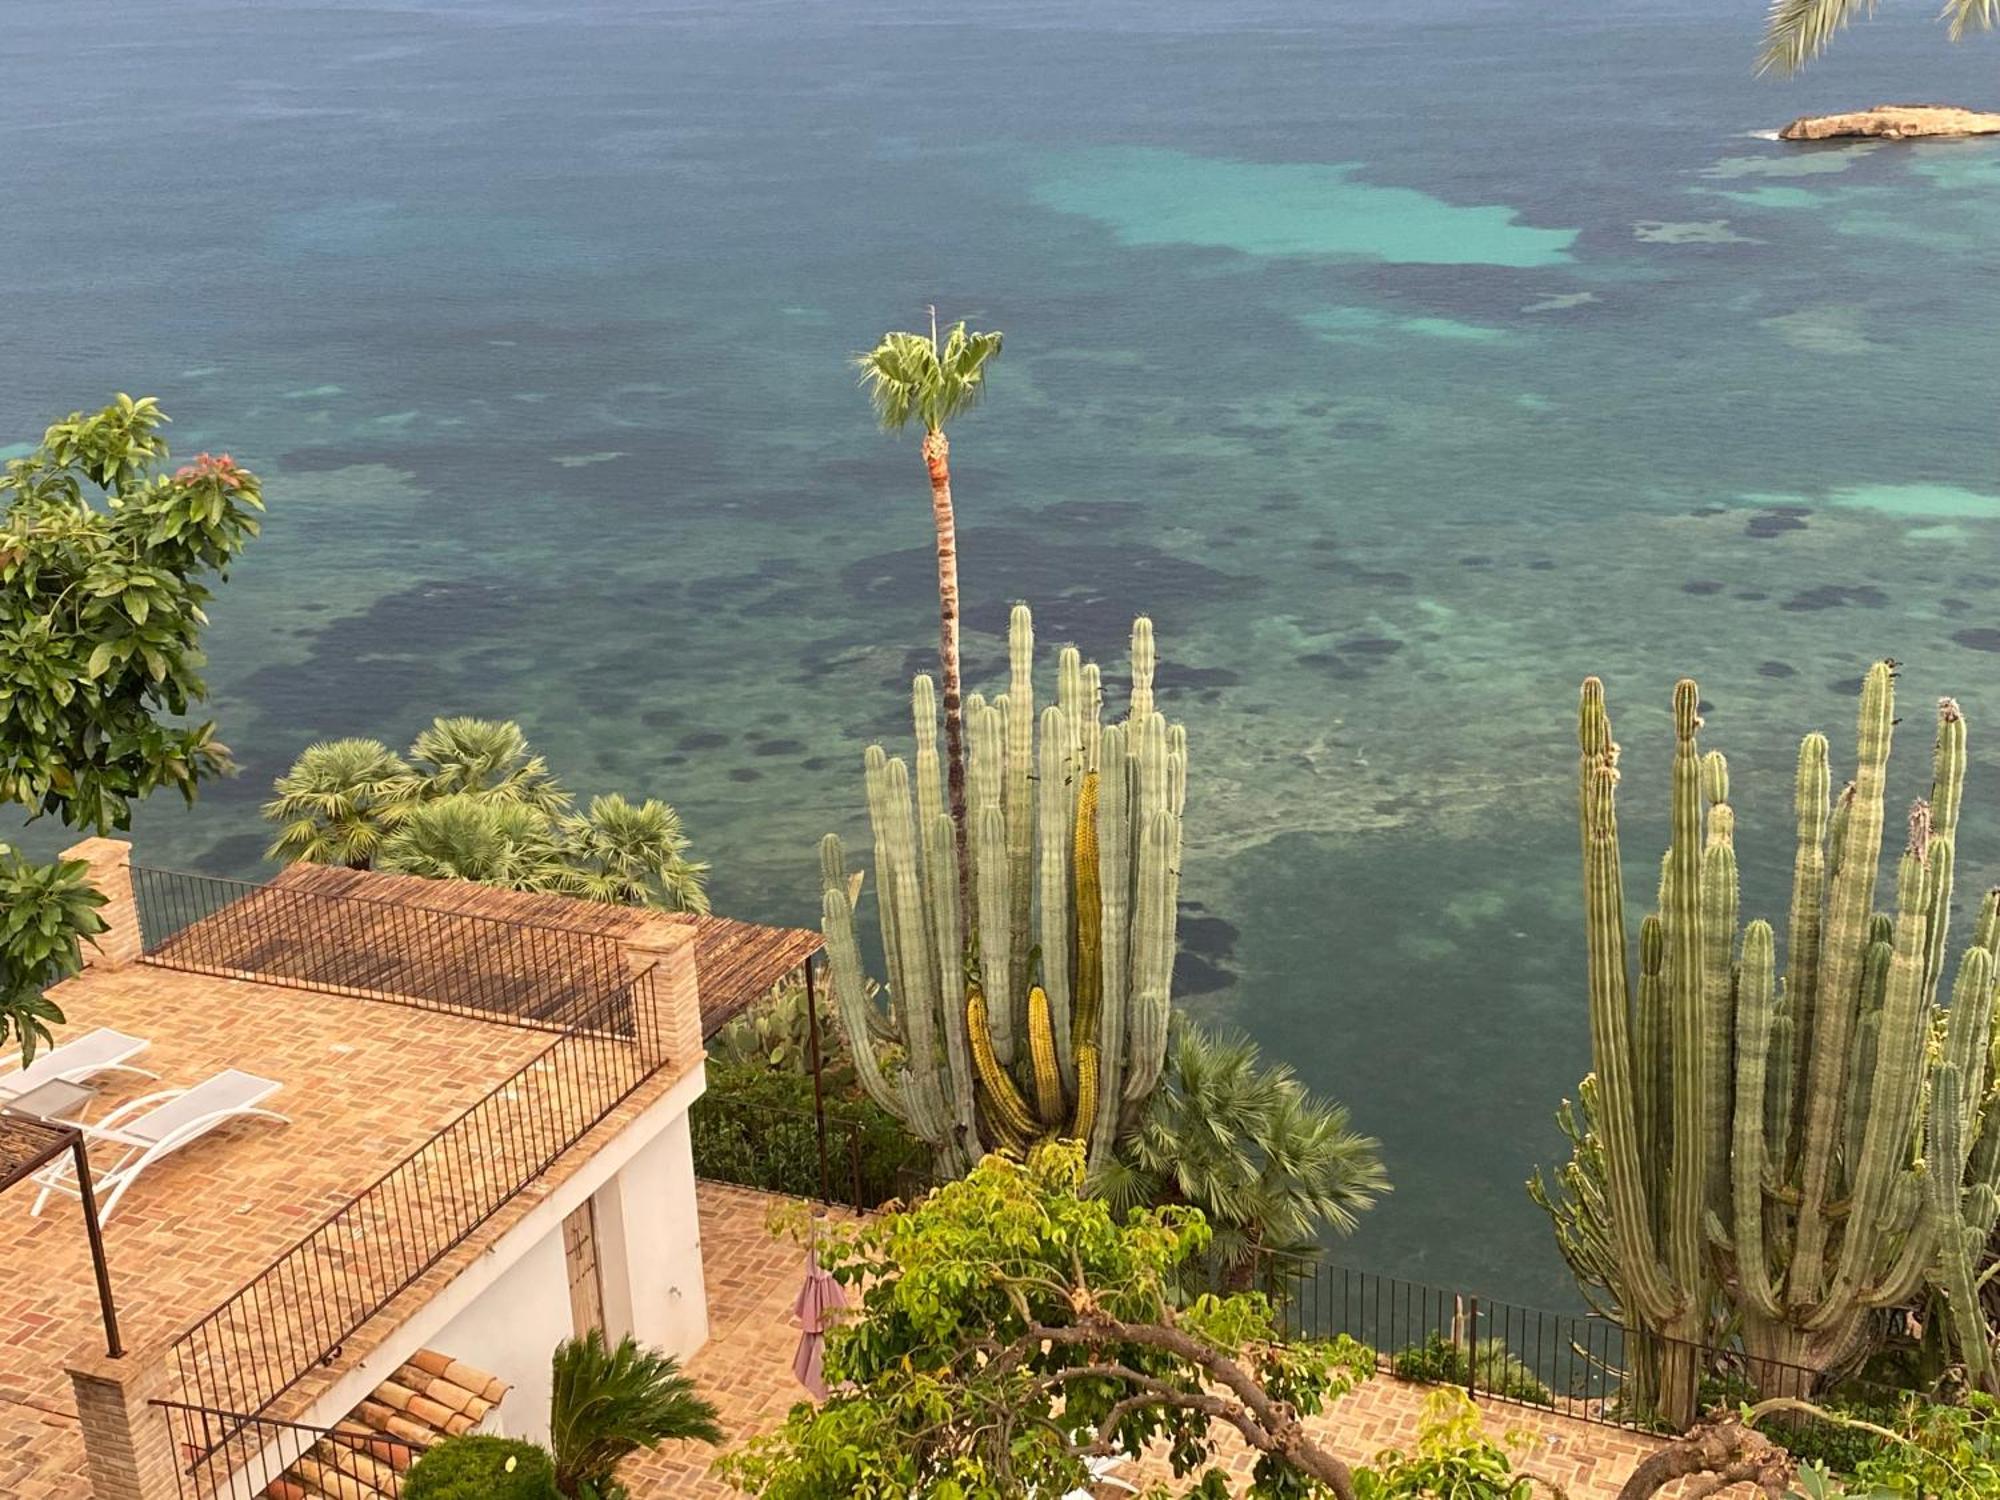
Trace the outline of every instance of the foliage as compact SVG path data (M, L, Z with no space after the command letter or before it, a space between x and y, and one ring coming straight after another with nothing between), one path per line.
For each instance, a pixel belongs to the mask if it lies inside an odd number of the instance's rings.
M1415 1451L1409 1454L1387 1449L1377 1456L1373 1467L1356 1470L1355 1484L1360 1500L1396 1500L1400 1497L1434 1497L1438 1500L1529 1500L1535 1489L1530 1479L1516 1475L1506 1450L1486 1436L1478 1407L1461 1391L1442 1388L1426 1397Z
M1901 1497L1982 1497L2000 1494L2000 1401L1974 1392L1963 1405L1935 1404L1910 1396L1899 1409L1871 1420L1840 1409L1821 1409L1799 1402L1774 1402L1745 1411L1746 1420L1754 1420L1780 1407L1787 1420L1801 1413L1820 1420L1820 1425L1848 1427L1871 1441L1846 1470L1837 1459L1816 1456L1799 1474L1796 1495L1808 1500L1897 1500ZM1780 1426L1771 1434L1795 1452L1789 1432Z
M710 1058L705 1093L688 1111L693 1154L697 1175L800 1197L818 1197L821 1189L811 1077ZM844 1199L853 1193L858 1156L860 1205L872 1206L903 1194L928 1164L928 1153L896 1119L864 1096L844 1094L826 1098L831 1194Z
M1856 15L1872 15L1876 0L1770 0L1765 34L1758 60L1758 72L1794 73L1821 54ZM1940 18L1949 21L1949 38L1955 44L1975 30L1990 30L2000 23L2000 0L1944 0Z
M1129 711L1123 723L1104 724L1099 671L1070 646L1061 651L1056 702L1036 711L1032 615L1018 604L1010 619L1008 691L993 702L969 699L975 900L962 900L940 775L935 700L927 676L914 683L915 775L876 744L863 757L876 860L876 905L889 973L887 1013L869 1004L855 922L857 902L841 841L830 833L822 843L823 930L848 1050L869 1094L934 1147L940 1175L956 1175L987 1150L1016 1151L1059 1138L1086 1139L1093 1163L1103 1163L1157 1081L1167 1048L1187 759L1186 737L1154 707L1155 643L1149 619L1133 622ZM893 1042L900 1067L876 1052L877 1038Z
M1551 1392L1526 1365L1512 1354L1503 1338L1494 1337L1478 1341L1471 1353L1472 1381L1480 1393L1551 1408L1556 1404ZM1468 1383L1468 1351L1462 1342L1435 1331L1424 1343L1412 1346L1392 1356L1392 1369L1397 1376L1414 1382L1462 1387Z
M53 1041L49 1025L63 1023L62 1011L43 993L47 988L79 972L82 966L81 942L106 929L97 912L106 899L88 883L88 866L83 860L38 864L27 862L0 843L0 1050L12 1043L19 1046L23 1066L31 1062L37 1049Z
M823 1407L796 1406L784 1426L721 1462L734 1483L769 1500L905 1500L913 1493L958 1500L1016 1500L1023 1494L1061 1495L1084 1483L1086 1455L1137 1454L1156 1438L1171 1452L1178 1476L1209 1468L1216 1421L1231 1421L1260 1452L1251 1495L1303 1496L1313 1479L1353 1494L1345 1466L1310 1443L1297 1421L1369 1376L1374 1356L1354 1342L1278 1343L1267 1303L1259 1295L1202 1296L1177 1307L1174 1292L1183 1262L1204 1250L1208 1232L1198 1212L1182 1207L1139 1210L1119 1220L1103 1200L1077 1196L1085 1173L1082 1147L1067 1143L1040 1149L1025 1163L994 1155L904 1212L822 1233L821 1262L860 1296L859 1314L831 1334L825 1367L834 1393Z
M674 1358L640 1345L629 1334L613 1349L594 1328L583 1337L564 1341L553 1354L550 1426L556 1491L567 1500L626 1500L627 1491L615 1478L618 1465L632 1454L678 1438L718 1444L723 1438L714 1406L699 1395Z
M1122 1136L1117 1155L1094 1174L1093 1184L1119 1211L1144 1204L1185 1203L1200 1209L1214 1236L1206 1260L1215 1280L1245 1286L1260 1256L1268 1252L1314 1254L1323 1231L1351 1232L1358 1218L1389 1185L1376 1140L1353 1132L1346 1107L1314 1097L1286 1064L1264 1064L1254 1041L1183 1025L1176 1028L1162 1076L1135 1128Z
M775 985L766 997L724 1025L707 1043L711 1069L717 1061L737 1066L752 1066L809 1077L811 1072L811 1030L803 979L795 973ZM837 1076L843 1089L854 1082L836 1008L823 989L816 997L822 1077L830 1082ZM872 1005L880 987L868 981L869 999Z
M936 333L889 332L870 351L854 360L883 428L898 431L914 420L930 432L940 432L945 425L975 405L983 394L986 367L1000 352L1003 334L970 332L960 320L941 341Z
M200 641L210 589L257 531L262 502L258 477L229 458L206 455L168 474L168 448L157 431L168 419L153 399L124 396L92 416L78 413L49 427L33 452L6 463L0 488L0 798L97 829L129 827L131 800L170 785L191 802L199 782L231 768L212 723L172 723L206 697Z
M401 1500L556 1500L555 1472L549 1455L533 1443L477 1434L447 1439L424 1453L402 1478Z
M1860 1464L1895 1444L1867 1427L1855 1425L1856 1420L1877 1427L1892 1426L1897 1418L1897 1408L1893 1406L1830 1402L1821 1403L1831 1418L1800 1414L1796 1421L1770 1424L1764 1429L1769 1437L1787 1450L1803 1465L1819 1465L1836 1474L1852 1473Z
M686 858L688 843L675 810L654 798L637 804L617 795L594 797L582 812L513 722L441 717L416 737L406 759L374 739L344 739L311 745L274 785L276 795L263 807L264 817L280 828L267 856L280 861L323 863L561 894L608 903L701 912L709 910L703 880L708 867Z

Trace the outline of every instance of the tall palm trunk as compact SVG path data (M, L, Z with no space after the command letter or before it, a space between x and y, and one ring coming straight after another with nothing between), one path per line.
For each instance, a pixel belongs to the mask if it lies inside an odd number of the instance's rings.
M922 447L931 485L936 546L940 624L940 672L946 746L948 797L954 828L961 912L969 912L969 871L959 643L959 606L954 512L951 492L948 441L942 430L927 431Z

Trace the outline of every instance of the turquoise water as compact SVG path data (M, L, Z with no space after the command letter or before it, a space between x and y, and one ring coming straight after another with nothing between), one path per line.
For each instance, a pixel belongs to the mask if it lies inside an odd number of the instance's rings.
M1627 750L1628 857L1640 888L1658 848L1668 687L1695 672L1736 772L1750 909L1780 909L1792 739L1812 725L1851 739L1851 688L1872 656L1906 661L1904 794L1914 789L1927 698L1958 693L1975 736L1963 885L1997 879L2000 319L2000 143L1787 147L1759 136L1798 113L1905 97L1991 102L1991 43L1950 51L1919 6L1859 27L1801 84L1747 76L1760 7L1737 0L977 4L923 12L867 0L820 3L155 3L13 0L0 23L10 85L0 97L0 439L125 388L162 397L181 452L223 448L266 473L271 523L214 612L215 709L246 770L189 813L161 801L140 819L148 861L254 873L268 780L312 737L369 732L402 744L436 711L516 715L578 788L663 794L682 808L730 912L810 922L815 836L860 828L859 749L906 724L905 686L933 640L926 495L914 442L876 435L841 360L930 301L1009 336L987 406L954 431L972 679L994 677L1008 600L1031 597L1042 634L1117 662L1134 611L1159 621L1162 696L1194 744L1181 993L1192 1010L1246 1027L1383 1137L1397 1188L1340 1258L1544 1306L1572 1298L1520 1179L1559 1146L1548 1113L1586 1066L1571 783L1576 679L1604 673Z

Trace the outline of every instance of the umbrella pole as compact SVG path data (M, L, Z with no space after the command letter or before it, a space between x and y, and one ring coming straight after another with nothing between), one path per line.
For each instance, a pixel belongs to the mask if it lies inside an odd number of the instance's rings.
M808 1018L812 1073L820 1197L823 1202L830 1201L830 1178L828 1161L822 1075L822 1046L816 998L812 957L808 956L804 964L804 987Z

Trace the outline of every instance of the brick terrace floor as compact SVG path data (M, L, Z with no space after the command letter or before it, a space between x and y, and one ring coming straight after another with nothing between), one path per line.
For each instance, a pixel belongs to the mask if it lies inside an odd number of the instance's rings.
M702 1181L698 1189L711 1326L709 1342L688 1362L687 1371L718 1408L731 1445L777 1425L804 1393L790 1375L799 1332L790 1310L803 1276L803 1254L795 1244L768 1233L770 1209L786 1200L751 1190ZM1655 1439L1509 1404L1481 1401L1484 1424L1494 1437L1517 1433L1524 1441L1516 1451L1517 1467L1559 1487L1570 1500L1611 1500L1637 1460L1658 1445ZM1367 1383L1313 1422L1335 1451L1352 1462L1367 1462L1385 1447L1409 1447L1415 1436L1428 1389L1384 1375ZM633 1464L625 1476L636 1500L732 1500L741 1493L709 1473L716 1453L698 1444L674 1444ZM1226 1463L1247 1482L1252 1456L1238 1444L1226 1451ZM1167 1468L1150 1460L1125 1476L1141 1482L1168 1477ZM1724 1495L1755 1494L1746 1487L1734 1487Z
M255 1119L231 1124L147 1168L104 1227L124 1343L136 1355L175 1336L270 1264L323 1218L550 1045L549 1034L435 1014L406 1006L141 966L90 971L54 991L70 1020L57 1039L106 1025L153 1042L139 1062L162 1077L158 1083L112 1076L92 1119L124 1099L236 1067L285 1085L265 1106L290 1117L288 1126ZM102 1339L84 1228L74 1200L55 1198L41 1218L30 1217L33 1189L23 1183L0 1202L0 1421L0 1495L12 1500L83 1500L90 1492L65 1362ZM672 1084L672 1068L663 1070L405 1296L423 1297L561 1181L586 1153ZM475 1152L455 1154L434 1177L456 1196L482 1167L512 1174L517 1165ZM507 1104L555 1118L551 1079L538 1069L525 1076ZM367 1352L386 1319L346 1343L343 1363ZM598 1058L584 1042L580 1069L616 1065L609 1052ZM359 1234L397 1232L394 1219Z

